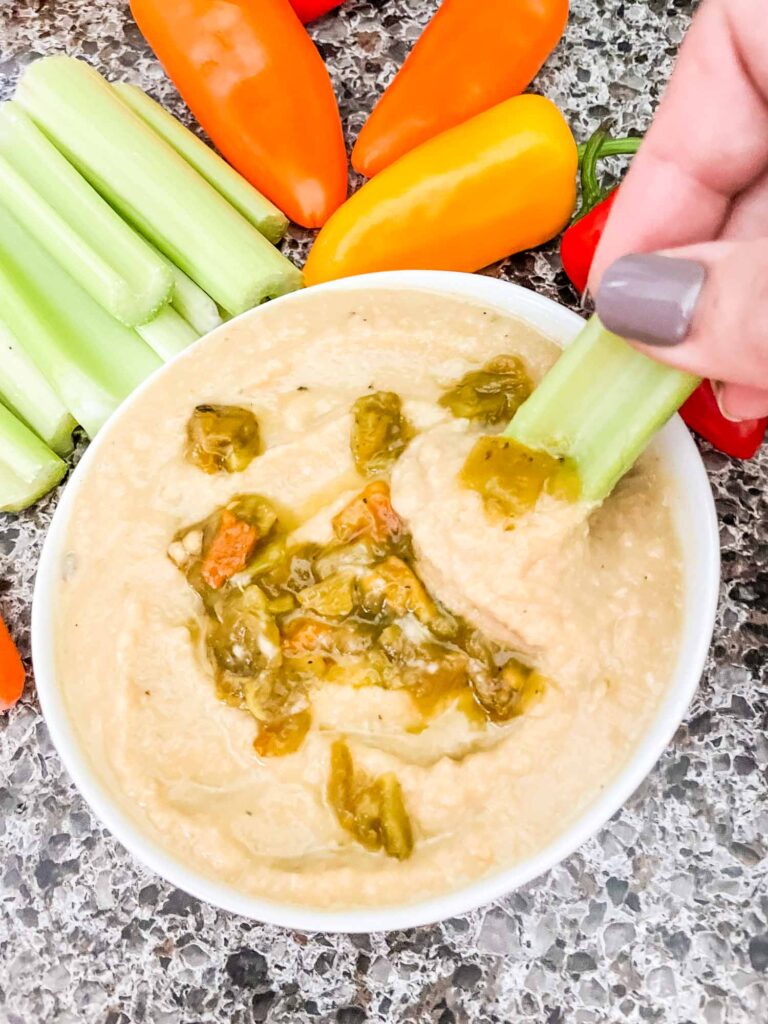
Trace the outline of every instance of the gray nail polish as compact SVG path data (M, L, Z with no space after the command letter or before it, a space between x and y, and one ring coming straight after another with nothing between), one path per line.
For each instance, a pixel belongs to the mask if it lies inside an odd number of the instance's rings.
M624 337L657 346L672 346L684 341L690 329L696 304L706 277L706 268L699 262L650 253L646 254L630 254L615 261L604 273L595 301L598 317L609 330Z

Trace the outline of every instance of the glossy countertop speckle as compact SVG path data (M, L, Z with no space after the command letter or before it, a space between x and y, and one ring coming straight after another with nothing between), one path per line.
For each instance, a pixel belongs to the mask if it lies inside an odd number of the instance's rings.
M188 1024L422 1022L441 1024L634 1022L752 1024L768 1019L768 890L766 886L768 741L768 538L766 534L768 458L741 465L705 450L720 515L724 574L716 637L700 691L674 741L647 781L608 826L557 869L491 907L432 927L387 935L323 937L264 927L201 904L140 867L100 826L72 786L49 740L31 681L18 708L0 719L0 1024ZM695 5L689 0L574 0L567 35L535 85L564 109L580 141L610 112L620 128L643 128L654 108ZM183 106L136 30L124 0L0 0L0 95L8 97L23 66L42 54L61 51L83 56L109 75L138 82L185 117ZM342 11L317 23L311 30L333 73L350 139L434 8L437 0L349 0ZM26 656L29 650L29 609L37 559L56 495L19 517L0 515L0 607ZM577 306L553 247L546 247L489 270ZM286 248L303 257L309 234L296 230Z

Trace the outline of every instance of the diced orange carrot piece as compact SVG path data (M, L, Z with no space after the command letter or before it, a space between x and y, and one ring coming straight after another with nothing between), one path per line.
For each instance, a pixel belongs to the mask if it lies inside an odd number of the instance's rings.
M336 631L332 625L312 618L300 617L289 621L286 625L282 641L283 654L289 658L298 656L316 651L326 651L330 649Z
M231 511L223 509L218 529L212 540L204 557L201 572L204 582L213 589L218 589L231 577L244 569L259 537L256 527L236 517Z
M389 539L396 539L403 533L403 523L391 505L390 490L388 484L382 481L373 481L334 517L332 526L337 537L345 543L366 535L377 541L385 541Z

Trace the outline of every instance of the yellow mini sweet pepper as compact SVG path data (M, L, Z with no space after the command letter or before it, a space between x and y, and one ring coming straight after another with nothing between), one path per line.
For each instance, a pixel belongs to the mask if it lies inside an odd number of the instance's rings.
M568 222L575 205L577 149L568 125L554 104L539 95L522 95L506 101L425 142L377 174L335 212L316 238L304 271L307 285L367 272L398 269L433 269L476 271L512 253L534 247L553 237Z

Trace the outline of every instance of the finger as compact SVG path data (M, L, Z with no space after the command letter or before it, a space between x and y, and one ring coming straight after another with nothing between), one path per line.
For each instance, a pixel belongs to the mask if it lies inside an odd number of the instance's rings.
M752 185L733 201L725 223L720 234L721 238L737 240L750 240L768 236L768 170L752 184Z
M609 329L635 342L652 358L703 377L768 390L768 239L743 242L721 241L684 247L661 254L626 255L606 270L596 297L597 313Z
M721 384L716 391L717 400L723 415L730 419L740 421L756 419L768 417L768 390L739 384Z
M763 0L705 0L681 49L678 63L653 123L621 187L593 263L589 286L594 295L605 267L627 252L648 252L716 238L726 219L732 198L745 190L768 167L768 49L763 43L768 34L768 4Z

